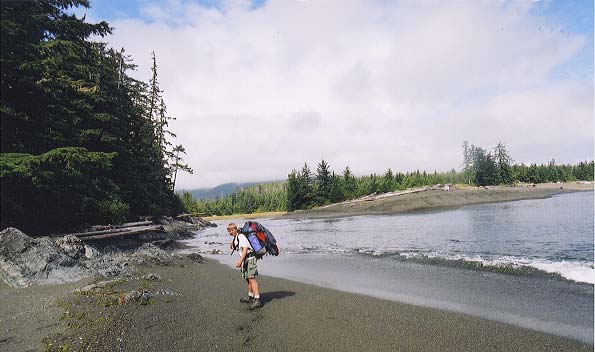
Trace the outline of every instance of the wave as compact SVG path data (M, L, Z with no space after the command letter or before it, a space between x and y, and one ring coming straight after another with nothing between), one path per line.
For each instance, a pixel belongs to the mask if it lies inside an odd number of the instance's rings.
M595 269L592 262L564 261L550 261L542 259L533 259L504 256L493 258L483 258L479 256L450 255L425 251L412 250L406 251L388 251L364 249L354 249L352 253L380 258L388 258L401 261L414 262L423 264L444 266L483 271L494 272L513 275L544 276L551 276L580 283L595 284Z

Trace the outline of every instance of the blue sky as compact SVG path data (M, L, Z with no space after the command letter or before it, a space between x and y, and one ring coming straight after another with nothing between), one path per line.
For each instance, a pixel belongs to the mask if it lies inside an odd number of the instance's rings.
M153 0L91 0L92 11L97 18L108 21L125 18L138 18L143 19L141 9L148 4L158 2ZM222 9L222 2L217 0L198 0L194 1L183 1L187 3L194 3L209 8ZM265 2L265 0L251 0L253 9L262 6Z
M564 164L593 158L594 141L593 100L593 1L581 0L551 1L421 1L311 0L227 1L143 0L127 1L91 0L92 10L83 11L91 21L106 20L115 30L113 35L103 40L116 48L125 47L138 66L137 79L149 80L150 53L156 51L160 78L169 113L177 119L170 125L188 152L186 160L198 172L194 175L179 174L180 188L208 187L227 182L275 180L284 179L292 168L300 168L305 161L312 166L324 158L337 173L347 166L360 175L385 172L389 167L398 171L419 170L444 171L460 167L462 140L488 149L503 141L517 163L545 163L553 159ZM265 142L253 143L241 139L243 132L254 130L265 136ZM229 173L229 164L243 172ZM255 170L253 163L267 166Z

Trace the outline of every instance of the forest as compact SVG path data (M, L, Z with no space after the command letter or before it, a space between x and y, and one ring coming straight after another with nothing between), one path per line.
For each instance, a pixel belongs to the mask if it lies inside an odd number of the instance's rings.
M389 168L383 175L372 174L363 176L356 176L348 166L339 174L335 173L324 159L319 162L314 173L306 162L300 170L294 169L288 174L287 181L244 188L230 195L213 200L195 201L187 191L180 195L186 211L212 215L225 215L275 211L291 211L349 200L375 193L384 193L437 184L465 184L475 186L500 185L511 185L515 183L530 183L563 182L581 180L594 181L594 161L581 162L576 165L558 165L553 159L547 164L514 164L505 145L500 142L490 150L463 142L463 163L460 172L453 169L447 172L429 172L424 171L396 172Z
M87 0L1 1L1 98L0 103L1 123L0 177L1 183L1 227L17 227L34 235L77 228L86 224L122 222L142 215L175 214L183 211L183 205L174 192L175 178L179 170L192 171L181 159L185 151L182 145L174 145L175 134L167 128L171 120L159 86L157 60L153 52L152 77L148 83L137 80L129 75L136 67L123 48L116 50L89 38L105 38L112 30L107 22L90 23L67 12L72 7L90 7Z
M553 160L547 164L515 164L502 143L489 150L464 142L463 164L461 171L435 172L418 171L396 172L389 168L384 174L356 175L347 166L338 174L323 159L312 172L306 162L300 170L291 170L286 181L248 187L221 199L197 201L188 193L177 196L174 192L177 173L193 171L183 160L185 150L169 127L171 121L159 82L157 56L152 54L152 77L147 83L131 77L137 66L123 48L115 49L91 38L106 38L113 30L107 22L91 23L68 12L71 7L90 7L88 0L49 0L45 1L1 1L0 103L1 137L0 150L1 228L17 227L31 234L42 234L79 228L93 223L116 223L153 215L173 215L183 211L218 215L272 211L293 211L374 194L440 183L487 185L585 180L593 180L593 161L570 165L559 165Z

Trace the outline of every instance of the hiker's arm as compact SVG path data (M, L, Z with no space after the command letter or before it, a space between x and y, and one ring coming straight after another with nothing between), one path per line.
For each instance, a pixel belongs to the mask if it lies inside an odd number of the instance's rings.
M242 264L247 255L248 248L246 247L242 247L241 249L242 253L239 260L236 262L235 267L241 267Z

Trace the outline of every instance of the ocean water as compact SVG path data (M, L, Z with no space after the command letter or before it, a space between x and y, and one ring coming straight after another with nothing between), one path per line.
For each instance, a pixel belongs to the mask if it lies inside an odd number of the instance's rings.
M275 220L266 219L258 220L273 232L284 255L317 254L382 257L386 260L419 262L441 266L461 267L472 270L501 272L520 275L543 275L550 274L564 279L595 284L594 253L594 201L592 192L576 192L543 199L474 205L451 210L415 212L386 216L360 216L331 219ZM220 222L221 227L206 229L190 242L208 253L216 249L228 251L229 239L225 229L226 222ZM233 220L241 227L244 219Z
M593 344L593 291L595 279L593 264L594 204L592 191L557 195L551 198L467 206L450 210L415 212L388 216L360 216L332 219L279 220L265 219L258 220L270 229L278 240L281 250L280 257L265 256L258 264L261 274L289 279L331 288L412 304L459 312L571 338ZM203 230L186 243L203 253L222 252L211 257L231 266L238 255L229 256L230 237L226 231L226 223L233 222L241 226L245 219L218 221L219 227Z

